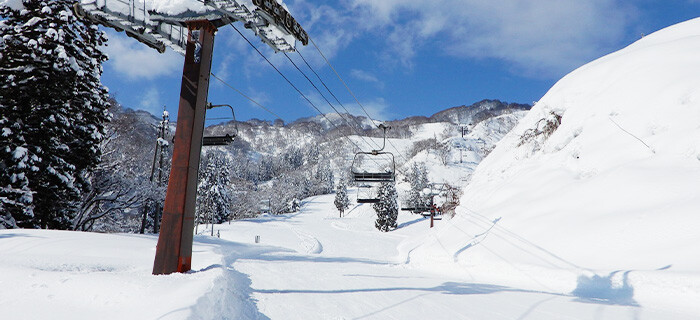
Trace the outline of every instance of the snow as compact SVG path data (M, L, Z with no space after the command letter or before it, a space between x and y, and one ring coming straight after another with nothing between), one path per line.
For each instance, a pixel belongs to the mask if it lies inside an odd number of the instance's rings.
M148 10L153 10L159 13L169 15L178 15L188 12L203 13L213 11L210 7L206 6L202 1L192 0L136 0L136 8L141 8L145 5ZM128 11L124 12L122 10L128 10L128 6L120 5L119 1L111 1L105 0L104 2L93 0L82 0L82 3L96 3L99 5L102 3L106 3L111 10L118 10L119 6L123 7L121 12L128 13ZM257 7L253 5L252 0L236 0L239 4L244 5L251 11L254 11ZM3 0L9 2L19 2L21 5L21 1L17 0ZM280 0L277 1L284 7L287 8L285 4Z
M469 186L465 190L457 216L435 241L416 250L417 259L426 264L452 260L462 272L498 279L500 283L542 290L549 288L576 294L583 298L630 305L654 306L700 316L700 259L698 252L700 221L697 210L700 205L697 183L700 179L700 81L697 77L700 61L695 53L700 49L700 19L695 19L652 34L622 50L585 65L559 81L533 108L519 124L478 167ZM561 116L561 125L548 137L544 134L531 139L522 139L546 119L553 119L552 113ZM475 238L476 244L465 244L465 238ZM492 220L502 218L490 232ZM427 254L445 249L443 256Z
M429 229L429 219L404 212L399 213L399 229L386 234L374 229L375 214L369 205L352 205L342 219L333 205L334 194L305 199L300 212L277 216L264 215L258 218L214 226L214 234L220 234L221 238L205 236L211 233L210 226L199 226L193 250L193 272L163 276L151 276L156 236L68 232L37 230L0 230L0 275L0 285L17 289L0 291L0 304L6 318L101 319L143 318L194 319L496 319L530 318L535 319L616 319L634 317L641 319L692 319L694 316L648 305L616 304L605 301L586 300L557 288L546 290L499 284L488 277L489 273L468 273L452 261L424 263L428 258L441 256L449 247L430 253L416 253L424 244L433 242L450 229L450 220L435 221L436 228ZM623 284L626 275L621 274L609 278L592 279L589 287L581 287L579 295L585 296L587 288L594 288L601 283L619 285L620 292L630 289ZM569 279L556 272L540 275L550 278L548 282L573 290L567 283ZM505 272L500 278L519 278ZM684 277L672 279L681 287ZM349 197L355 199L355 189L349 189Z
M299 212L212 226L220 238L195 235L192 273L151 276L156 236L104 234L35 230L0 230L0 287L0 305L4 318L94 319L98 318L297 319L690 319L700 319L700 259L698 255L700 194L696 191L700 175L700 60L700 18L654 33L620 51L585 65L559 81L491 152L477 149L493 144L504 132L498 131L519 116L501 116L475 126L467 137L438 136L450 126L432 123L414 128L414 138L436 137L451 147L445 165L435 152L423 151L411 159L397 159L404 166L424 159L434 180L466 185L456 216L437 221L431 230L428 218L400 211L397 230L383 234L374 228L375 214L369 205L352 205L341 219L333 204L334 194L305 199ZM413 147L412 139L389 139L404 155ZM457 147L467 154L465 163L456 163ZM355 199L358 191L350 188L348 197ZM199 226L200 233L211 234L207 226ZM358 137L351 137L358 144L368 144Z
M215 301L208 301L207 293L223 285L218 280L227 271L213 266L220 262L219 246L213 241L206 239L197 242L194 247L197 257L193 263L194 273L163 276L151 276L151 271L157 239L153 236L119 235L38 230L3 230L0 234L0 256L2 256L0 286L13 290L0 290L0 303L3 307L3 319L149 319L181 319L190 316L195 308L206 303L215 305ZM245 301L241 301L237 306L245 311Z
M202 3L202 2L194 0L146 0L146 4L150 4L150 7L157 12L164 14L175 15L181 14L190 11L198 13L203 13L212 10L207 6Z
M5 6L15 11L18 11L24 9L24 4L23 6L22 0L0 0L0 6Z

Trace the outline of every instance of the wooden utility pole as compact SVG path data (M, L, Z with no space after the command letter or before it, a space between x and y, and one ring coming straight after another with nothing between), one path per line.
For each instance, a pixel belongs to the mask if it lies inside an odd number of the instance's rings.
M189 38L187 42L174 144L172 165L164 207L160 232L152 274L169 274L175 272L185 272L191 269L193 231L194 225L197 181L204 124L214 41L215 27L208 20L188 21Z

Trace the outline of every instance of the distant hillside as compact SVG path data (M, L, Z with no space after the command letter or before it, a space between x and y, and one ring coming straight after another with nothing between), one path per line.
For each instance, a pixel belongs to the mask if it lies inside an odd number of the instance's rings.
M383 145L382 134L373 121L361 116L329 114L325 117L319 116L300 119L287 124L280 120L272 122L256 119L238 122L231 121L205 128L205 136L238 133L233 145L222 147L203 147L200 170L200 179L212 174L227 177L219 183L227 184L218 189L226 192L233 218L254 216L260 212L261 203L266 203L272 213L292 212L299 200L315 195L331 193L339 179L346 179L356 152L377 149ZM497 100L480 102L469 107L452 108L431 117L419 116L384 122L391 128L385 150L393 153L396 162L398 184L403 182L405 169L416 163L426 163L433 173L431 177L436 181L453 178L453 185L461 185L468 180L479 161L489 153L495 143L517 123L529 106L503 103ZM146 186L152 166L157 126L160 120L145 112L123 109L118 106L113 109L115 121L112 125L118 138L112 145L115 154L124 154L130 163L129 171L118 171L113 174L127 175L121 181L138 181ZM129 210L129 221L120 229L136 230L141 222L135 214L139 210ZM453 119L467 119L471 119L470 135L462 138L459 122ZM171 123L171 135L175 132L175 124ZM112 215L111 221L118 221L120 217ZM165 139L172 142L172 136Z
M429 122L449 122L457 124L475 124L489 118L516 111L524 111L529 110L533 106L526 104L521 104L502 102L498 100L483 100L469 106L460 106L447 109L439 112L433 115L429 118Z

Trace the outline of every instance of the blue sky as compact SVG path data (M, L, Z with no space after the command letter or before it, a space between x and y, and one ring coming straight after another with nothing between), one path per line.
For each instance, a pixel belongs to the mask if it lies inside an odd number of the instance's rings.
M530 103L541 98L557 80L583 64L628 45L642 36L671 25L697 17L700 10L700 0L586 0L381 0L284 0L290 11L303 25L357 95L372 117L387 120L417 115L428 116L450 107L470 104L485 99L498 99L509 102ZM110 41L106 49L111 59L105 64L103 82L124 106L136 109L142 109L159 115L164 105L175 119L177 112L183 57L171 51L161 54L121 34L107 30ZM304 100L228 26L217 32L212 72L272 110L287 122L318 113ZM240 121L254 118L273 120L274 116L253 105L235 92L212 78L208 99L215 104L232 104ZM275 54L238 23L238 27L325 113L331 109L282 54ZM364 114L311 45L299 49L344 105L354 114ZM291 57L303 65L298 55L294 52ZM221 117L225 114L211 113L209 117Z

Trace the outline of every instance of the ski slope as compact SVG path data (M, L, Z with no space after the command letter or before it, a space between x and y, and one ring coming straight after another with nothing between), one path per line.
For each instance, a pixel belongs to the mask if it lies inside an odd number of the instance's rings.
M700 19L694 19L651 34L623 49L585 65L560 80L479 165L464 192L455 222L434 240L416 251L427 253L447 249L443 256L426 257L424 263L453 260L464 270L521 288L575 292L584 298L616 304L657 306L700 317L700 246L700 194L697 186L700 179L700 66ZM465 245L464 238L469 235L476 237L474 243Z
M415 249L438 238L452 223L447 219L435 222L437 228L429 229L429 221L418 215L399 213L399 230L381 234L373 227L374 213L368 205L354 206L341 218L332 203L334 195L306 198L300 212L278 216L268 216L213 226L221 238L206 236L212 231L200 225L193 252L193 272L161 276L150 275L156 240L153 236L119 235L33 230L0 230L0 287L0 297L3 319L95 319L293 319L692 319L697 317L647 305L630 305L584 299L564 290L548 290L506 285L489 274L470 273L453 261L427 260L425 253L416 253ZM504 273L503 279L514 278Z

